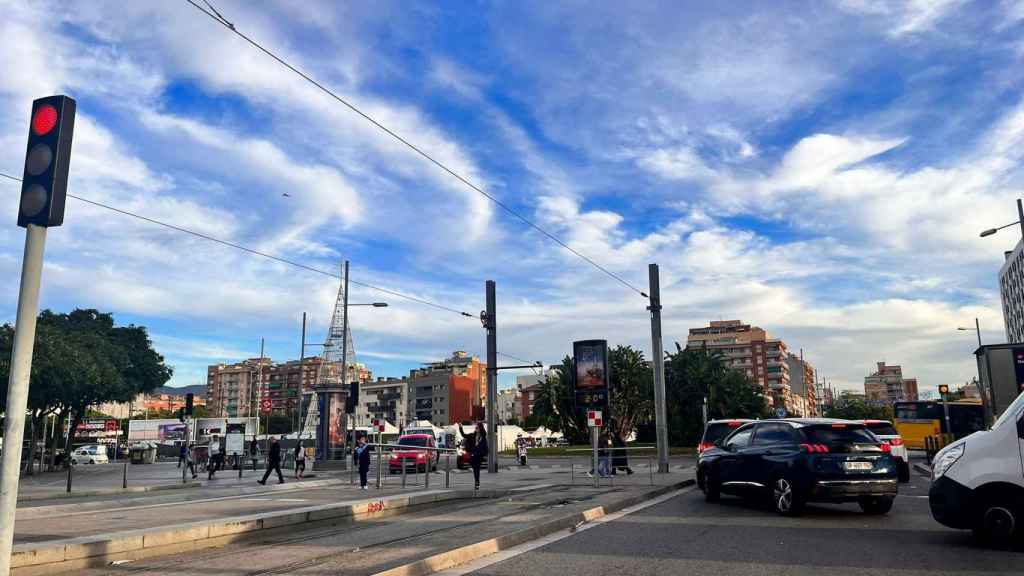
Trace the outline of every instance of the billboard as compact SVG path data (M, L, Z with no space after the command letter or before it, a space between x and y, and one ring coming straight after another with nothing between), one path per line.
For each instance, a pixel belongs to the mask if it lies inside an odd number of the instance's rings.
M161 424L158 427L157 439L161 441L169 441L186 440L186 426L184 423L176 422L175 423Z
M609 370L608 363L608 351L607 340L587 340L573 342L574 372L573 376L576 404L578 408L599 409L607 407L608 403Z
M120 427L118 421L114 419L90 419L79 423L76 429L76 436L79 438L92 438L115 437L120 434Z

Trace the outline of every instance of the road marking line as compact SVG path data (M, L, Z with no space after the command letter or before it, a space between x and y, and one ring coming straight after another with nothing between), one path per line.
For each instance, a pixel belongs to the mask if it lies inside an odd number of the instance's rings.
M648 508L694 490L693 486L673 491L658 497L611 514L605 515L587 523L559 531L539 539L492 554L453 568L435 573L440 576L463 576L544 546L551 544L605 523L617 520L625 516Z

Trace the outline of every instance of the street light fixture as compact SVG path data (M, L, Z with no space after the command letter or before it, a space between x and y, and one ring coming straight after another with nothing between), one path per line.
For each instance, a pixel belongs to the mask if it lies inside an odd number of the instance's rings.
M990 228L985 230L980 233L980 237L987 237L995 234L1001 230L1015 225L1020 224L1023 236L1024 234L1024 206L1021 199L1017 199L1017 204L1019 220L996 228Z

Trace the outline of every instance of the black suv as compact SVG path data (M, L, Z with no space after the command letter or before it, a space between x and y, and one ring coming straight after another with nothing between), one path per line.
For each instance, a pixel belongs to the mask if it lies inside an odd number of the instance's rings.
M885 514L891 509L897 490L897 465L889 452L890 447L858 422L826 419L760 420L743 426L699 456L697 472L698 484L709 502L717 501L721 493L769 499L774 509L784 515L798 515L806 502L858 502L864 513Z

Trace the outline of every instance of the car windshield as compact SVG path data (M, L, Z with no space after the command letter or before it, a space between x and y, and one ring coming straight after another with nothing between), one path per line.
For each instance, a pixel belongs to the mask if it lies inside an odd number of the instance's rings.
M722 439L739 427L742 423L738 422L734 423L726 422L708 423L704 435L703 442L710 444L713 444Z
M870 431L879 436L897 436L899 434L892 424L885 422L870 422L865 425Z
M993 430L998 428L1008 421L1015 419L1024 407L1024 392L1022 392L1016 399L1001 415L997 421L993 424L992 428Z
M400 438L398 444L404 446L420 447L424 447L428 446L428 438L424 437L404 437Z
M877 443L877 439L864 427L859 425L836 424L830 425L808 427L803 430L809 441L814 444L837 445L860 444L866 443L873 444Z

